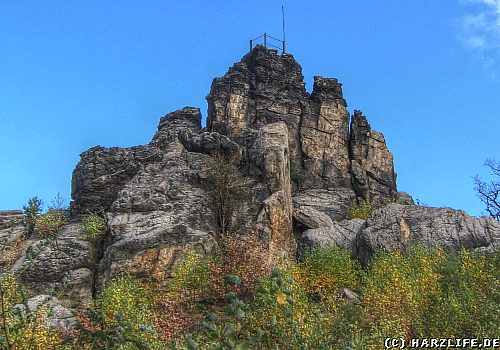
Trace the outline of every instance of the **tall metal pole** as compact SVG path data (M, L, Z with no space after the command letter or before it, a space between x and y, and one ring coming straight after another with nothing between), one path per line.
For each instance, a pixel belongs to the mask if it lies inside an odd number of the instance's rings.
M264 47L267 48L267 34L268 33L264 32Z
M283 53L285 53L286 47L285 27L285 20L284 7L282 4L282 20L283 38L283 50L282 48Z

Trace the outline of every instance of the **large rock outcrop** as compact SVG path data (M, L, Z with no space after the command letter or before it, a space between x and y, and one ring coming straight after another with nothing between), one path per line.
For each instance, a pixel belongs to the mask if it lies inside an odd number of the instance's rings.
M411 205L390 204L374 211L368 220L355 219L342 221L329 226L316 227L312 225L303 233L302 237L306 246L336 246L350 249L353 255L365 262L369 260L376 251L381 249L388 250L392 249L404 250L414 244L422 244L428 248L441 247L446 249L459 250L463 248L488 252L497 251L500 247L500 222L490 218L475 218L462 211L445 208L434 208Z
M236 212L238 224L233 233L242 234L256 227L268 246L274 263L286 258L294 258L298 247L332 244L349 248L355 256L366 259L378 248L404 249L410 242L421 241L430 246L442 245L451 249L462 247L492 251L498 249L500 227L496 221L473 218L458 210L415 207L410 196L397 191L393 160L382 134L372 129L365 116L356 110L350 117L340 83L334 78L315 77L311 94L306 91L301 68L292 56L257 46L219 78L214 79L208 97L207 128L202 128L199 108L187 107L168 114L160 120L157 131L148 145L125 148L107 148L96 146L83 153L73 173L71 218L51 240L32 237L25 242L26 250L11 269L34 294L57 294L62 304L71 307L71 300L89 300L104 283L123 271L141 277L167 281L173 269L186 250L194 250L201 254L218 252L217 233L220 229L215 213L209 174L215 154L242 159L232 171L243 178L248 194L240 198ZM0 248L6 248L22 236L25 227L19 223L20 211L0 214ZM90 241L82 230L82 218L92 211L106 216L108 228L101 239ZM377 209L369 220L345 220L348 206L363 199L378 206L396 200L407 205L393 204Z

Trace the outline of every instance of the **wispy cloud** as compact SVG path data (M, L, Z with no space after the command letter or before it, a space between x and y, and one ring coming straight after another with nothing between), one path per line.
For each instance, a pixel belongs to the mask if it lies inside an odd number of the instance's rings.
M485 66L489 70L496 76L500 71L500 0L458 0L465 7L465 14L460 20L460 28L461 38L465 47L475 53Z

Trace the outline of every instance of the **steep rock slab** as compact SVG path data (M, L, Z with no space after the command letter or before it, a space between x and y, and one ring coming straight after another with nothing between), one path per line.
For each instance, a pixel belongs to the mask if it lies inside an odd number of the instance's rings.
M37 239L32 241L23 257L18 260L10 271L17 275L20 282L27 287L29 292L33 294L44 294L59 295L62 301L75 300L83 301L92 299L93 287L93 281L96 259L96 252L91 242L87 240L80 223L70 223L62 227L53 239Z
M299 129L300 119L304 108L308 108L309 96L306 91L301 68L292 55L284 54L280 56L273 50L268 50L261 46L257 46L240 61L233 66L224 76L213 80L210 92L207 97L208 105L208 111L207 126L210 131L215 131L228 136L234 140L241 139L247 129L258 129L264 125L281 121L286 122L289 133L289 150L292 155L300 154Z
M293 197L293 201L294 207L298 209L302 207L307 206L326 214L334 221L340 221L346 218L347 209L350 203L356 200L356 195L353 190L346 188L338 188L334 190L318 189L310 189L301 191Z
M19 210L8 210L4 211L0 211L0 253L9 247L13 243L22 237L25 233L25 227L22 222L23 216L23 212Z
M281 258L294 257L296 250L296 244L292 230L292 207L288 142L288 133L286 125L282 122L265 125L261 128L259 137L261 154L261 158L259 163L265 178L264 180L269 190L273 194L264 201L262 209L257 219L257 222L261 229L269 238L269 244L272 257L277 259Z
M161 149L174 141L178 141L179 135L191 135L200 131L201 127L201 113L199 108L185 107L184 108L168 114L161 118L157 128L158 130L150 143L150 145Z
M366 221L359 219L353 219L351 220L344 220L336 223L332 226L306 230L302 236L302 242L305 247L319 247L324 248L332 246L349 249L354 257L357 252L357 242L358 236L366 225Z
M333 220L326 214L317 210L312 207L304 205L294 207L293 214L293 219L298 222L303 226L309 229L314 229L318 228L331 227L334 225Z
M100 146L96 146L88 150L80 155L81 158L73 172L72 183L72 196L71 211L73 215L80 214L85 214L89 212L99 212L108 210L116 198L118 193L133 176L141 169L144 164L160 159L160 154L157 150L144 146L140 146L128 148L105 148Z
M396 179L396 175L394 171L393 158L386 145L384 137L381 133L372 130L365 116L359 111L355 111L351 121L350 145L351 165L351 170L354 188L358 195L366 200L381 204L384 199L393 198L397 197Z
M499 249L500 243L500 222L487 218L475 218L462 211L445 208L434 208L394 204L390 204L380 209L375 210L359 237L358 246L358 255L363 260L368 260L377 249L394 249L403 250L412 243L420 242L429 247L441 246L450 249L458 250L462 248L489 251L495 251Z
M193 229L188 226L182 225L167 227L158 224L156 227L151 226L148 232L121 234L112 238L113 242L106 250L99 266L97 289L101 288L108 281L121 272L126 272L140 278L152 278L161 283L165 283L170 276L176 263L181 259L185 252L191 250L202 254L217 253L218 247L213 236L205 232Z
M108 211L122 189L138 172L149 164L159 163L162 159L162 149L178 138L179 133L193 133L199 131L201 127L201 114L198 108L186 107L180 110L170 113L161 119L158 126L158 130L149 146L139 146L128 148L106 148L99 146L93 147L80 155L81 159L74 170L72 180L72 196L71 211L73 215L93 212Z
M317 177L316 182L323 182L327 188L342 186L350 187L349 164L349 114L346 103L343 97L341 85L336 79L315 76L313 90L310 99L309 113L304 112L300 130L300 136L305 169ZM308 181L305 186L318 187Z

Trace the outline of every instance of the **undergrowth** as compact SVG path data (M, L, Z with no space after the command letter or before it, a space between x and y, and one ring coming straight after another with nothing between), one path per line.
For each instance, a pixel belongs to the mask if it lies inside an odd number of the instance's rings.
M218 256L204 256L191 251L178 263L168 284L170 288L159 287L165 284L124 275L117 276L101 291L94 304L79 310L79 328L66 343L65 349L328 349L380 349L384 347L383 340L387 337L410 339L415 337L486 338L499 338L498 306L500 302L500 254L480 254L463 250L456 253L416 246L403 253L396 251L381 251L375 254L367 268L362 268L345 250L334 248L314 249L306 253L300 261L279 269L271 269L269 264L258 270L259 262L268 262L263 245L237 244L239 238L233 237ZM6 329L16 329L17 334L25 334L21 325L17 328L14 313L9 316ZM21 300L7 299L8 310ZM7 278L2 285L15 283ZM5 342L5 336L0 333L0 341ZM355 296L346 298L346 291Z

